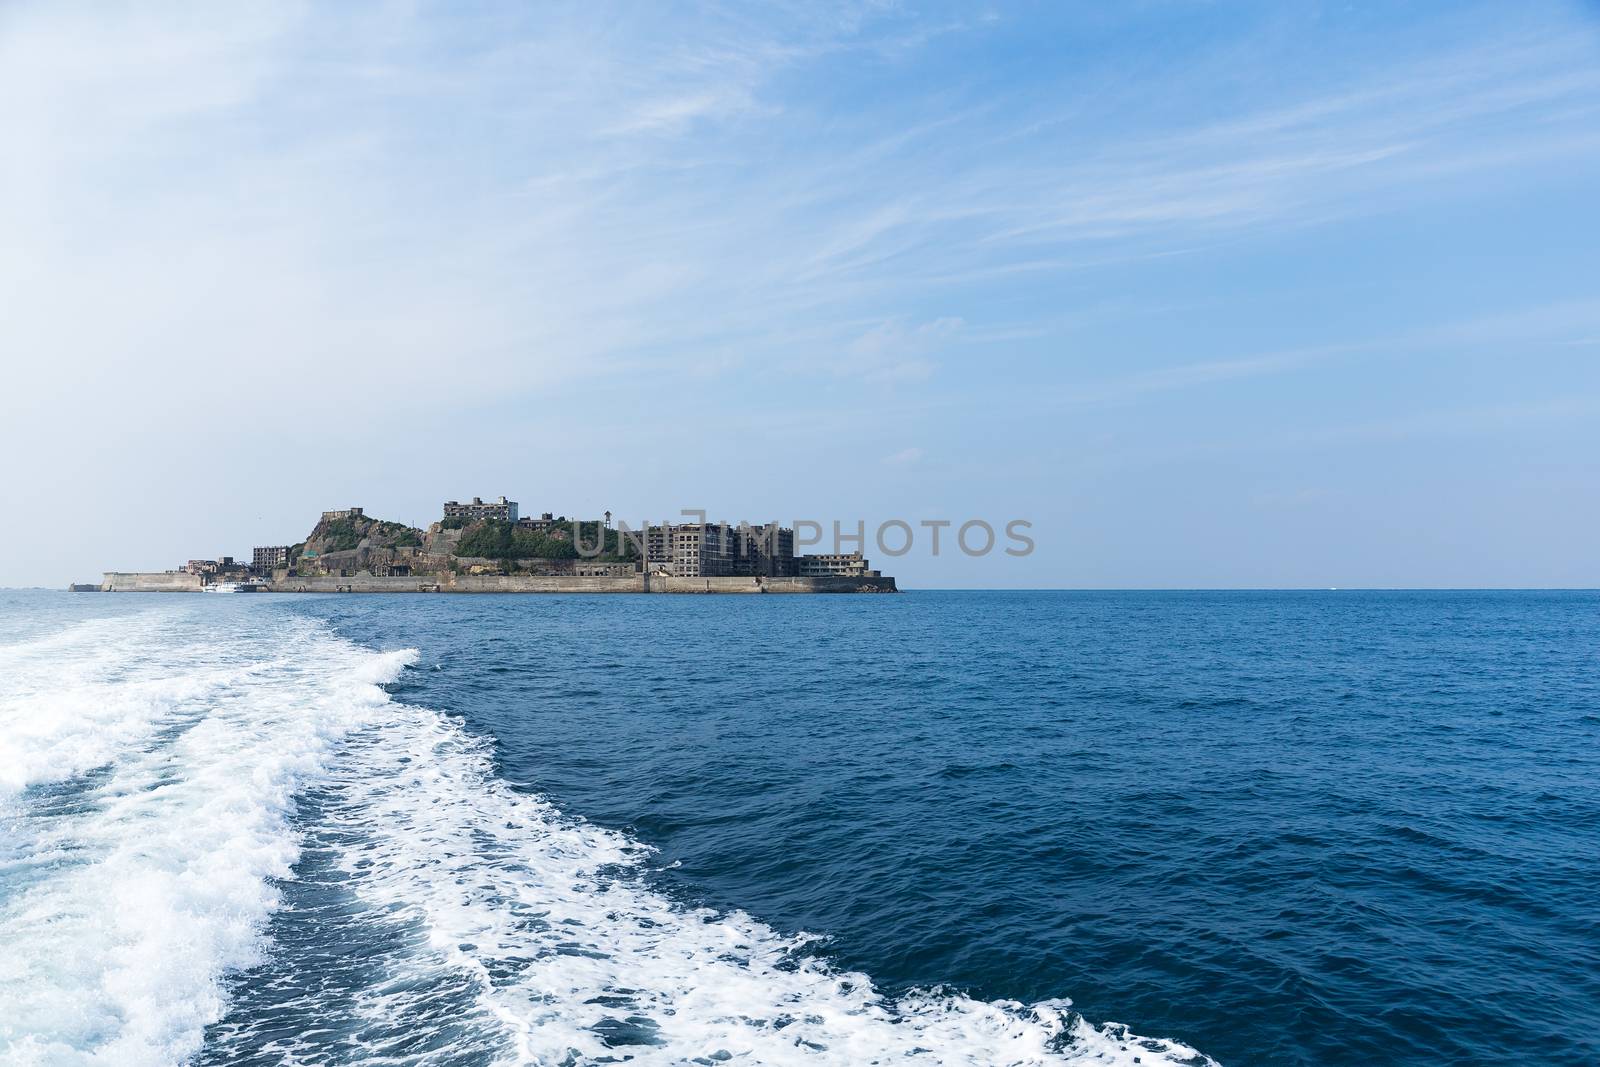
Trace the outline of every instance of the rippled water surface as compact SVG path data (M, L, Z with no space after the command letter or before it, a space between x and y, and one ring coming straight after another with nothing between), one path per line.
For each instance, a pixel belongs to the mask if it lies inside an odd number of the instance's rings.
M1585 593L1328 593L910 593L894 597L209 597L0 593L0 1036L0 1061L26 1063L900 1063L1205 1062L1262 1064L1600 1062L1600 595Z

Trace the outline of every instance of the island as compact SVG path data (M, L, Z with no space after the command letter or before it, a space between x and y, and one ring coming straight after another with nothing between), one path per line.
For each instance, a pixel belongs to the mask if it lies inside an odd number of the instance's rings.
M570 519L547 512L536 518L520 516L517 502L502 497L444 502L441 518L424 529L367 515L361 506L323 512L306 539L296 544L256 546L249 562L229 556L188 560L180 569L153 572L106 571L100 583L73 583L72 591L129 592L424 593L896 593L895 579L872 568L859 551L796 555L794 529L775 522L756 525L707 522L613 524L610 511L598 519Z

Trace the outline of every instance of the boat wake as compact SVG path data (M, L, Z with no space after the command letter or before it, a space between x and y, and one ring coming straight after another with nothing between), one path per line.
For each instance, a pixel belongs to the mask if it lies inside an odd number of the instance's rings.
M228 603L226 612L167 607L0 648L0 814L0 1059L20 1064L327 1063L948 1063L952 1064L1211 1063L1192 1048L1085 1021L1067 1002L985 1002L940 989L886 997L866 975L838 970L806 936L785 937L749 915L684 906L651 885L651 849L627 835L576 819L497 776L489 746L444 713L392 700L384 688L416 658L411 651L372 652L275 606Z

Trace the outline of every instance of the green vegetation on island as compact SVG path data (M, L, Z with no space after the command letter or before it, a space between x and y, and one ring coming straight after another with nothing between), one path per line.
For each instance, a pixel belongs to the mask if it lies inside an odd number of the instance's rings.
M633 544L613 530L603 529L599 522L565 523L557 522L530 528L500 519L481 519L466 524L453 552L455 556L504 560L545 559L576 559L581 555L607 562L623 561L635 558ZM575 526L586 552L580 553L572 538ZM446 519L440 528L451 529ZM598 555L593 551L596 546L602 547Z
M403 523L372 518L356 509L325 513L303 543L302 557L316 558L330 553L349 552L363 547L370 549L420 548L423 543L424 531Z
M372 574L413 575L432 573L525 573L556 568L559 573L581 563L632 564L639 558L632 542L598 520L572 522L562 517L516 522L504 518L447 516L425 531L402 523L374 518L355 508L324 513L304 542L289 548L286 561L296 576Z

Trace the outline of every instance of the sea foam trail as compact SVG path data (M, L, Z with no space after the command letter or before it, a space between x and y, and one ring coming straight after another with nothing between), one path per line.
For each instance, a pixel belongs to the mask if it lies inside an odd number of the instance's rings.
M820 1064L911 1062L955 1064L1210 1063L1191 1048L1084 1021L1062 1000L1022 1006L930 990L885 998L865 975L843 972L750 916L684 907L650 885L651 850L625 834L589 825L496 776L488 747L446 714L393 701L383 689L414 656L360 649L317 624L264 604L196 607L106 622L7 652L15 663L82 660L59 693L41 670L0 679L8 724L39 716L47 724L13 746L27 766L9 788L0 911L0 1061L21 1065L230 1063L577 1064L590 1062ZM295 877L306 878L304 898L274 917ZM109 712L91 696L60 695L99 687Z
M498 1063L570 1064L627 1058L632 1063L868 1064L911 1061L942 1064L1210 1063L1183 1044L1141 1038L1116 1025L1092 1026L1062 1001L1040 1003L986 1002L934 990L885 999L865 975L840 971L808 953L806 937L787 938L747 915L681 907L647 885L648 849L625 835L565 816L545 801L516 791L494 774L488 750L451 720L432 711L395 704L379 728L352 740L336 773L331 818L364 829L335 848L357 896L398 923L412 923L425 932L426 952L412 952L401 987L430 983L428 971L452 972L474 992L475 1010L506 1036ZM415 1019L402 991L390 1008Z
M205 1030L225 1010L224 976L262 959L262 931L298 855L298 833L292 824L296 794L322 776L337 740L388 700L377 684L395 677L410 654L376 654L347 645L309 622L276 615L270 620L216 619L163 610L90 624L3 651L12 672L0 677L7 753L14 761L0 799L5 860L0 886L0 1062L19 1065L96 1064L138 1067L184 1063L199 1051ZM54 659L62 685L52 689L39 662Z
M206 698L237 675L239 669L204 658L204 647L174 647L166 634L174 619L160 611L136 616L91 620L0 647L0 798L39 783L66 780L137 750L163 722L186 712L202 714Z

